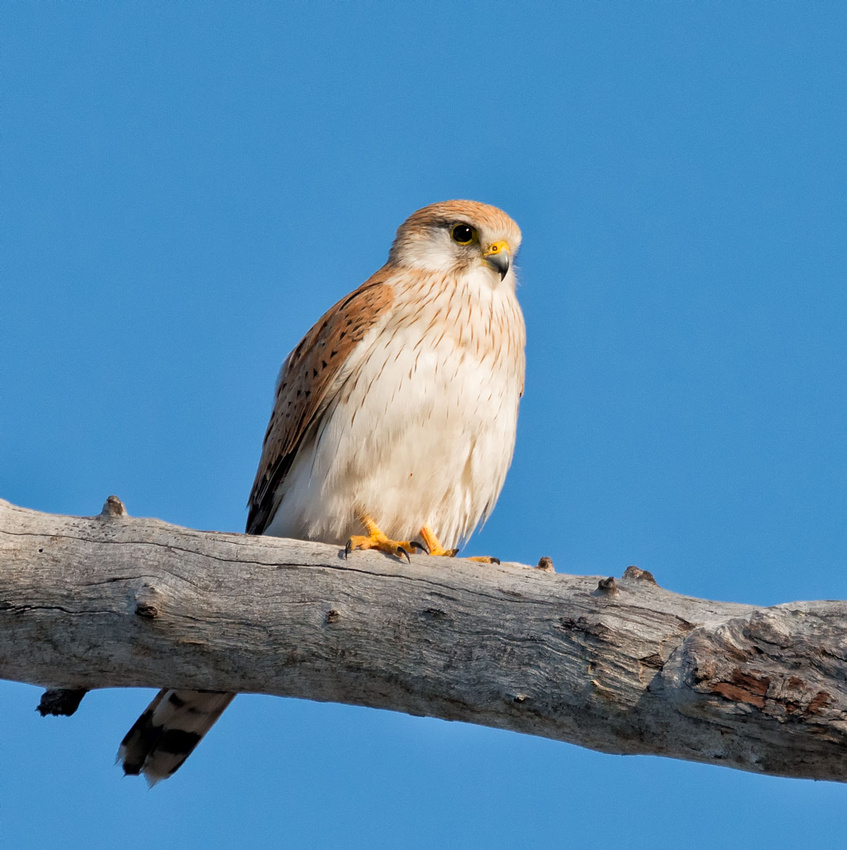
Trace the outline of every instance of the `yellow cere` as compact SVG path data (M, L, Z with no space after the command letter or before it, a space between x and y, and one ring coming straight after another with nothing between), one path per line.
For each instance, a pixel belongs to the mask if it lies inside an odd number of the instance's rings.
M509 244L505 241L502 240L492 243L484 253L484 256L489 256L504 252L509 253L510 249Z

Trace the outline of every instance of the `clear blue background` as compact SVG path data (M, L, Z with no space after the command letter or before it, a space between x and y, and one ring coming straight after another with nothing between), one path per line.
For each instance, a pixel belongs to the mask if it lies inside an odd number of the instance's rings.
M92 515L113 492L131 511L198 528L240 531L280 361L325 308L383 264L396 225L423 204L459 196L506 208L524 228L520 292L529 330L527 383L515 460L498 508L469 548L529 563L551 554L559 571L618 576L632 562L653 571L662 585L687 594L761 604L847 596L845 325L847 321L847 6L842 3L74 3L5 3L2 7L2 299L0 303L0 497L40 510ZM188 850L250 839L258 846L324 847L704 846L839 846L844 843L846 788L835 784L792 781L667 760L613 757L527 736L382 712L255 696L240 697L177 777L151 791L111 765L118 742L151 693L92 692L71 719L39 719L35 687L0 685L0 840L2 846L145 847L160 841Z

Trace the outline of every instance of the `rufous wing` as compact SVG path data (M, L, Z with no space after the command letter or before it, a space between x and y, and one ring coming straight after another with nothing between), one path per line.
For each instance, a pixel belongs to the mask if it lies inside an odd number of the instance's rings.
M351 354L372 327L378 323L393 303L394 291L388 280L393 272L386 266L327 311L289 355L282 367L277 385L275 402L264 440L262 455L248 503L247 534L261 534L270 523L277 507L276 495L286 476L305 437L328 405L334 380Z

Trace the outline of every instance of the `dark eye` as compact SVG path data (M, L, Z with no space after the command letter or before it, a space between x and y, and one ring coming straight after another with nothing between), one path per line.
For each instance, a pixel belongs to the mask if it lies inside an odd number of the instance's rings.
M476 233L475 229L469 225L460 223L453 226L451 230L451 235L454 241L462 245L468 245L476 239Z

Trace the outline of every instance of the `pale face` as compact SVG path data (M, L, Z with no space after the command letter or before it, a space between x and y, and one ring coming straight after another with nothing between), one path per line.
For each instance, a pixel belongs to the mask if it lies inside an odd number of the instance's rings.
M471 201L452 201L426 207L412 215L399 229L391 253L390 262L396 265L430 272L465 273L481 269L489 275L491 285L496 285L508 275L521 241L520 231L514 221L499 210Z

